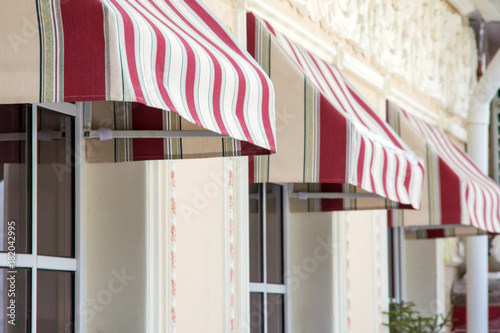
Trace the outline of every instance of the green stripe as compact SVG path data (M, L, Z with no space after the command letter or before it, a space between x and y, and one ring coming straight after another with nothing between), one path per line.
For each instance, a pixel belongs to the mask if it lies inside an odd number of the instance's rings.
M317 172L315 172L315 167L319 165L319 161L316 161L317 157L317 149L316 145L318 132L317 127L317 121L319 109L318 106L319 93L308 80L304 79L305 98L304 127L304 162L303 182L314 182L318 181L317 176Z
M41 11L41 23L42 29L39 31L42 36L42 41L40 46L42 50L41 73L41 102L55 102L55 96L54 85L55 81L54 72L55 67L53 51L55 46L54 35L54 28L52 24L52 13L50 3L49 1L43 1L39 7Z
M39 64L40 68L39 83L40 88L39 89L39 102L42 102L43 88L43 70L42 72L43 66L43 52L44 48L43 45L42 28L42 24L40 12L39 7L39 1L37 1L37 7L36 5L37 11L37 16L39 32L40 57Z
M115 121L114 125L116 130L127 130L126 122L125 107L125 102L113 102L114 120ZM118 162L128 161L127 154L127 139L115 139L115 160Z

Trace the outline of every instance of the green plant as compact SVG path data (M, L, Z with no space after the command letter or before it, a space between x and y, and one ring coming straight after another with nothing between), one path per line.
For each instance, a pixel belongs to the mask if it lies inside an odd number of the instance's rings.
M418 311L414 309L416 303L403 301L401 302L391 302L389 309L389 312L383 312L389 316L389 323L384 323L384 325L389 327L391 333L439 333L443 332L444 328L451 323L451 310L445 318L442 314L431 317L422 317Z

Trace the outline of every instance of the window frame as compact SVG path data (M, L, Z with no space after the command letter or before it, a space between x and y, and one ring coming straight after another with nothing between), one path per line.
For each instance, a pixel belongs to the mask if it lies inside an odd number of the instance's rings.
M405 269L404 250L405 235L404 234L404 227L399 226L387 227L388 233L387 237L388 243L388 288L390 301L397 302L403 301L406 297L405 288L406 288L404 276Z
M65 271L74 273L74 332L86 333L85 311L86 297L86 286L85 243L84 212L84 161L83 116L84 102L75 103L32 103L31 132L31 181L32 185L31 198L32 205L31 212L31 254L15 254L15 268L25 268L30 270L31 280L31 305L31 333L37 333L37 270ZM74 166L74 250L75 258L70 258L38 255L37 240L37 164L38 144L37 140L38 112L39 107L70 116L74 118L74 148L75 153ZM0 268L9 268L8 253L0 253Z
M263 298L263 310L267 309L267 298L268 294L277 294L282 295L284 299L283 314L284 333L290 332L290 294L290 286L287 280L289 268L289 244L288 240L289 226L289 184L283 183L265 183L259 184L259 200L260 218L262 222L262 229L261 233L262 239L262 268L263 282L250 282L250 273L248 276L248 300L250 305L250 293L260 293ZM267 283L267 246L266 235L267 226L266 211L267 207L266 198L267 194L266 185L271 185L273 184L281 187L281 208L282 230L282 244L283 266L283 284ZM268 328L267 313L263 313L264 323L263 333L268 333ZM249 200L252 199L253 194L249 193ZM250 265L250 250L248 253L249 263ZM251 315L250 317L249 326L251 326ZM247 243L250 247L250 238ZM250 315L251 305L248 309ZM248 230L250 230L250 224L248 224Z

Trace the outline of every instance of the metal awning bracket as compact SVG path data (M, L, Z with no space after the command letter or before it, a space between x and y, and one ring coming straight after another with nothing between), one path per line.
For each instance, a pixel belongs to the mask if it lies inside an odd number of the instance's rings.
M314 192L316 193L310 192L291 192L289 197L297 198L302 200L311 199L358 199L363 198L368 199L383 198L377 194L369 193L342 193Z
M204 131L188 130L184 131L152 130L112 130L108 128L100 128L97 130L90 130L84 131L85 138L98 138L101 140L120 139L145 138L229 138L228 136L224 136L220 134L208 131Z

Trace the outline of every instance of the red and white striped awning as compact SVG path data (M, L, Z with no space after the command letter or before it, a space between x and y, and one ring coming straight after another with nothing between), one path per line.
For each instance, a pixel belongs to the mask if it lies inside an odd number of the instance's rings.
M422 160L412 153L388 124L384 122L345 79L339 70L294 43L266 22L249 13L247 19L248 49L270 76L275 88L276 99L277 138L281 146L277 154L270 156L250 158L250 180L254 182L285 182L298 183L349 184L391 200L419 208L424 170ZM339 209L351 209L344 206Z
M439 128L429 124L409 114L394 104L388 102L388 119L390 123L415 152L425 158L427 175L425 180L422 204L422 210L418 212L410 211L401 212L392 217L393 225L428 227L470 226L490 232L500 233L500 186L480 171L463 151ZM447 232L435 231L430 233L441 234L443 238Z
M196 147L193 157L208 156L265 154L276 150L274 110L274 92L269 78L255 61L235 40L223 25L197 0L94 0L60 1L47 0L20 3L8 1L0 3L0 29L9 33L0 53L0 61L2 74L0 82L0 104L94 101L136 102L148 107L174 112L187 121L204 129L245 142L222 142L218 139L215 153ZM130 130L152 126L151 130L170 130L169 115L152 112L140 115L147 108L121 104L108 106L112 109L137 110L123 113L122 121L111 118L104 122L113 129ZM168 158L174 155L167 152L171 142L165 142L158 151L136 152L144 158ZM132 149L122 160L132 160L136 154ZM199 140L183 150L189 155L190 146L201 144ZM157 121L150 125L151 113ZM93 124L100 125L96 119ZM141 146L148 146L146 141Z

